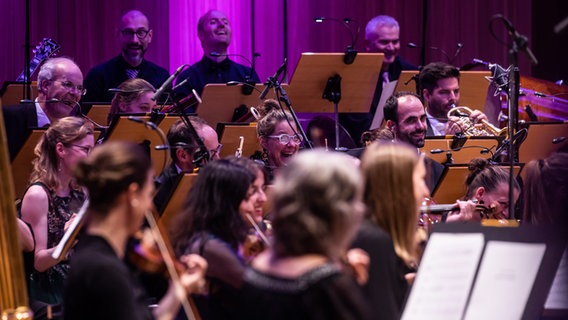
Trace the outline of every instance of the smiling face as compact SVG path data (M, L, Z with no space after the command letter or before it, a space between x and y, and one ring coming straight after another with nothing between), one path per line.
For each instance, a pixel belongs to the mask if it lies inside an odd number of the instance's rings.
M198 36L204 48L215 48L221 46L226 48L230 44L232 33L228 18L223 12L217 11L209 11L200 19L198 31Z
M261 137L261 145L266 151L268 155L268 161L270 166L277 168L284 166L290 161L291 157L295 155L299 150L300 144L291 139L287 144L282 144L277 138L265 137ZM294 131L290 126L287 121L283 120L276 124L274 131L270 136L278 136L282 134L293 135L298 131L293 123Z
M264 174L258 169L255 179L249 189L247 193L247 199L243 200L241 203L239 210L244 220L248 222L247 214L251 216L257 224L261 224L264 217L263 213L263 207L267 200L267 197L265 191L265 183Z
M367 52L375 52L384 53L384 58L382 67L383 71L388 70L389 65L393 63L400 50L399 28L396 26L379 25L373 32L367 35L367 39L365 41Z
M44 110L49 118L53 121L71 115L72 110L76 107L82 95L83 74L77 65L71 61L67 60L61 60L56 66L53 72L53 77L49 80L43 80L40 86L38 98L40 100L47 101L53 99L62 102L42 102L45 106Z
M408 95L398 98L397 119L397 123L391 120L387 120L387 125L391 130L398 141L406 142L418 148L424 147L425 137L427 127L425 110L420 100L412 95Z
M152 39L152 29L150 31L148 19L140 11L130 11L123 16L118 27L118 38L122 53L123 58L132 66L135 67L141 63L148 46ZM137 35L137 33L145 33L144 37Z

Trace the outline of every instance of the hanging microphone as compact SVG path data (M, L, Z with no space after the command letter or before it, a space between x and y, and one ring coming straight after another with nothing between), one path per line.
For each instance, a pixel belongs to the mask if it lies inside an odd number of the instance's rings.
M104 126L99 124L87 116L83 114L81 110L81 106L78 102L69 100L60 100L56 98L52 98L47 100L39 101L37 102L54 103L59 103L63 104L67 106L71 109L69 115L72 116L81 117L90 122L96 127L102 129L108 129L108 126Z
M345 18L341 20L333 18L317 17L313 19L317 23L322 23L327 20L339 22L342 22L346 29L348 30L351 37L351 44L346 47L344 59L344 64L352 64L356 57L358 52L354 49L360 29L358 22L350 18ZM354 23L353 22L357 24L357 31L355 35L350 27L350 23Z
M568 138L564 137L556 137L552 139L552 143L554 144L558 144L563 142Z
M274 82L276 82L278 78L281 74L286 68L287 64L287 59L285 58L283 63L272 77L269 77L265 83L265 87L260 96L259 97L260 100L264 100L269 91L273 86Z
M528 39L526 36L519 34L511 22L507 18L500 14L495 14L492 19L500 19L504 24L509 34L519 49L523 50L527 55L529 59L533 65L537 65L538 61L528 46Z
M156 101L170 85L171 85L175 78L177 78L187 64L183 64L168 78L154 94L151 99L154 101Z
M252 56L252 61L248 59L244 56L239 54L224 54L216 52L210 52L211 57L215 57L228 56L226 57L234 56L239 57L248 62L251 67L249 74L245 76L244 83L249 85L243 85L242 90L243 95L251 95L254 87L256 83L253 79L255 71L255 66L256 58L261 56L261 54L255 51Z
M447 52L442 49L438 47L429 46L425 48L432 50L440 51L445 57L447 61L447 62L451 64L451 60ZM422 48L422 46L420 46L412 42L407 43L407 45L408 48Z

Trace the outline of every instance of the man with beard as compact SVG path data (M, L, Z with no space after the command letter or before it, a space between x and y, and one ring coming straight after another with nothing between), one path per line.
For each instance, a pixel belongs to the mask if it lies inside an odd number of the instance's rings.
M350 134L354 140L358 141L364 131L369 129L371 124L381 96L384 83L398 80L402 70L418 70L417 67L405 61L399 56L400 46L400 30L398 22L392 17L384 15L379 15L370 20L367 24L365 31L365 47L367 52L378 53L384 53L384 58L379 79L376 85L374 96L369 113L346 113L340 114L340 122Z
M80 69L74 61L68 58L59 57L49 59L42 65L38 74L38 95L34 102L11 106L3 106L3 112L6 132L7 136L10 158L12 160L25 142L33 128L45 128L57 120L75 114L78 109L78 102L85 91L83 84L83 75Z
M87 92L82 101L87 102L101 102L110 103L114 94L107 90L111 88L116 88L123 82L128 79L135 78L140 78L146 80L156 88L160 87L166 80L170 76L167 70L155 64L144 59L144 56L152 39L153 33L149 26L149 22L146 16L141 12L136 10L132 10L123 15L117 27L117 39L121 48L121 53L116 57L108 61L96 66L89 71L85 79L85 86Z
M410 92L399 92L388 98L384 106L384 117L387 127L392 133L395 141L401 141L410 144L418 149L424 147L427 125L425 109L418 95ZM444 166L437 162L426 156L424 157L427 172L426 181L430 191L434 190L443 172Z
M232 35L232 29L228 18L222 11L211 10L201 16L198 22L198 35L204 51L204 55L202 59L180 74L177 80L178 84L187 79L185 84L176 89L175 93L180 99L190 94L192 89L195 89L198 94L201 94L205 85L209 83L225 83L229 81L250 82L259 83L260 80L256 72L253 72L250 68L230 60L226 50L230 44Z
M454 135L458 132L463 132L468 128L461 117L452 116L448 118L447 114L450 109L459 105L460 91L459 84L460 74L458 69L451 65L441 62L434 62L425 66L418 75L418 91L426 101L427 131L427 136L450 135ZM487 119L487 116L482 112L478 110L474 110L469 117L472 123L475 124Z

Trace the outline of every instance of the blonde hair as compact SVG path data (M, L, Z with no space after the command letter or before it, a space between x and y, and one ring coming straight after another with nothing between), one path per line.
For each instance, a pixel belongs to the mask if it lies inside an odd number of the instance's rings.
M119 105L124 104L128 105L140 98L144 93L149 92L155 92L156 90L150 83L145 80L138 78L128 79L120 84L118 88L119 90L112 99L110 111L108 115L107 122L110 123L114 115L122 112Z
M52 124L43 135L34 150L35 158L32 163L33 165L33 170L30 177L30 183L41 182L48 186L51 189L58 187L60 182L58 173L59 163L60 160L57 155L56 150L57 143L61 143L67 147L74 142L83 139L88 135L92 135L94 131L93 124L82 118L76 117L64 117ZM72 187L77 188L73 183Z
M367 205L369 219L388 233L392 238L397 255L409 266L414 266L418 261L418 254L415 237L418 220L418 211L414 200L413 173L418 163L419 159L416 149L397 143L374 143L368 146L363 156L361 164L364 182L363 202Z

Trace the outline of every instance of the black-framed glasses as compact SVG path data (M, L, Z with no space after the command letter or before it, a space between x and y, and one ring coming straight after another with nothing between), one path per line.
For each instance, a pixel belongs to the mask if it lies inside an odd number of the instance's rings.
M136 30L130 29L124 29L120 31L121 35L126 38L130 38L134 35L136 35L138 39L144 39L148 34L150 30L140 29Z
M209 150L210 155L210 159L213 159L215 155L220 154L220 152L223 146L222 144L218 144L218 145L215 149L211 150Z
M286 145L290 143L290 141L291 141L297 144L301 144L303 142L303 138L299 135L297 134L291 135L285 134L282 134L278 135L272 135L267 137L269 138L278 139L279 143Z
M87 155L92 151L93 147L89 146L84 146L76 144L72 144L68 145L71 147L75 147L82 151Z
M75 90L81 93L81 95L85 95L86 93L86 89L81 85L75 85L73 82L69 81L61 81L57 80L53 82L59 82L61 85L63 87L69 91L71 91Z

